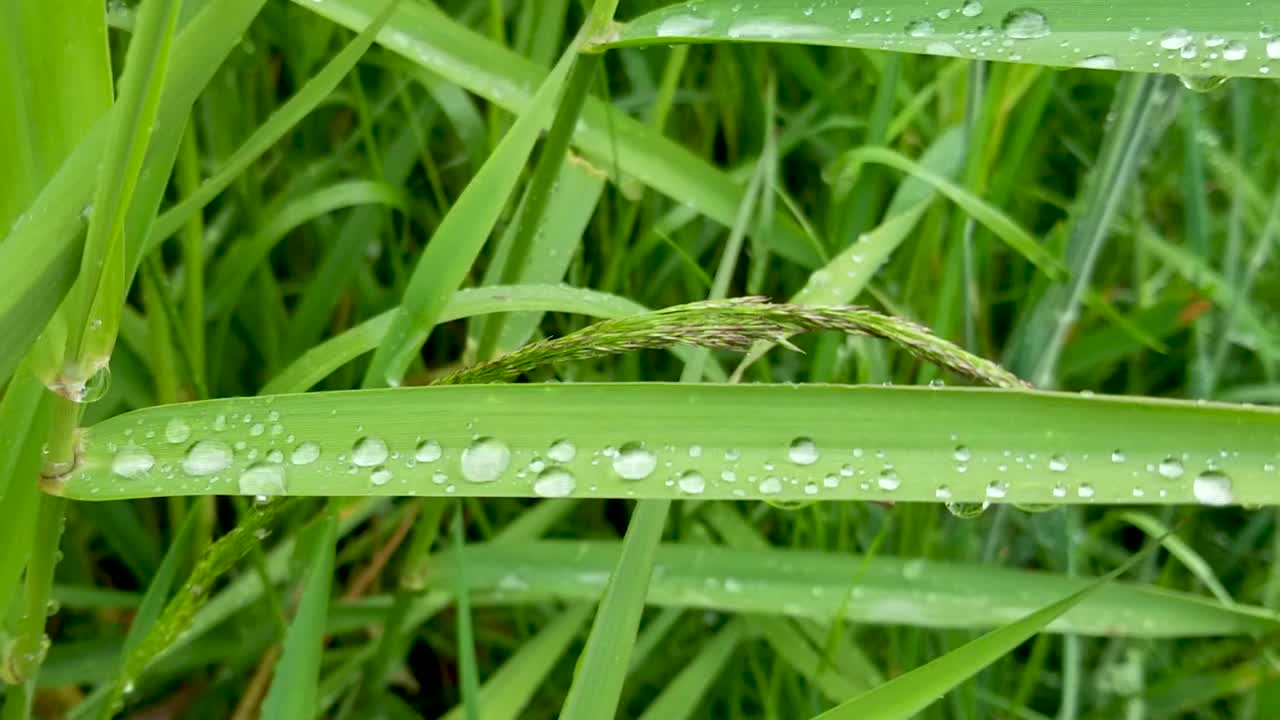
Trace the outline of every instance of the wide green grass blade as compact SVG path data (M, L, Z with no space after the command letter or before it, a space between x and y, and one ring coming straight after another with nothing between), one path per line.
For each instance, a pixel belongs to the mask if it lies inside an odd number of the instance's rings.
M646 602L657 606L793 617L827 623L838 617L866 625L904 625L934 628L989 628L1009 623L1089 585L1090 579L1036 571L1006 569L985 564L775 548L747 549L667 543L658 548L655 562L664 569L651 580ZM467 547L467 581L475 595L475 605L508 606L542 602L553 597L588 601L600 597L621 550L619 542L547 540L515 544L501 543L474 544ZM1276 612L1255 606L1223 606L1214 599L1140 584L1113 583L1047 627L1049 632L1150 638L1203 637L1274 632L1280 622ZM452 558L441 558L438 577L432 577L429 588L448 589L456 580L449 568Z
M48 483L47 490L83 500L210 494L534 496L541 493L582 497L671 498L690 495L721 499L921 501L1102 504L1190 503L1267 505L1280 503L1276 447L1280 445L1280 410L1135 398L967 389L813 386L683 386L660 383L585 385L460 386L225 399L148 409L117 416L84 431L79 464L68 476ZM549 446L563 438L578 450L560 469L572 477L539 484ZM442 447L438 460L417 461L415 447L429 438ZM379 440L386 450L353 455L363 437ZM476 452L496 462L486 471L474 463ZM479 436L498 444L480 443L463 457Z
M333 581L338 522L336 516L330 511L300 538L299 548L310 559L302 585L301 601L284 640L284 648L277 665L271 687L262 705L262 717L303 720L315 717L317 709L317 689L324 646L326 620Z
M730 0L698 0L666 7L627 22L604 47L697 42L750 41L783 42L905 52L1044 65L1224 77L1264 77L1280 66L1280 46L1273 45L1266 28L1275 21L1259 3L1236 3L1222 6L1172 5L1151 0L1040 0L1032 4L1017 0L984 0L935 6L899 0L861 0L849 3L816 3L811 0L762 0L748 4Z

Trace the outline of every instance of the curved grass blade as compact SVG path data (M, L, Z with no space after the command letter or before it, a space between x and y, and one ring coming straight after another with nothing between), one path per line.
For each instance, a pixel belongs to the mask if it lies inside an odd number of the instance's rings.
M638 720L682 720L693 717L707 691L732 657L744 634L742 622L735 620L730 622L707 641L701 650L658 695Z
M1150 553L1149 549L1135 555L1119 567L1081 589L1010 624L988 633L928 663L816 716L812 720L848 720L870 718L874 720L905 720L915 717L935 701L999 659L1098 592Z
M1057 393L952 388L586 383L570 384L432 387L222 399L149 408L114 417L82 431L76 467L64 477L46 481L46 490L82 500L216 494L352 496L370 495L551 496L640 498L702 497L728 499L1087 504L1279 504L1280 410L1217 404ZM554 442L566 439L576 447L573 458L552 469L537 464ZM352 455L362 437L380 440L358 458ZM428 439L440 444L420 453L417 446ZM470 450L478 436L494 439ZM547 469L568 474L539 477Z
M623 297L588 289L559 285L519 285L515 286L491 286L458 290L442 313L440 322L492 313L527 311L562 312L582 314L590 317L617 318L651 312L648 308ZM304 392L346 363L374 349L385 335L395 310L389 310L310 349L269 382L262 390L263 395ZM723 380L723 372L716 373L717 367L709 368ZM688 348L676 348L677 353Z
M997 387L1026 387L1019 379L996 365L935 336L917 324L859 307L831 307L772 304L759 297L717 301L707 301L672 307L644 315L601 322L560 338L532 344L501 358L473 366L438 380L438 385L503 382L544 364L679 344L718 349L747 351L758 341L784 342L787 336L808 331L829 330L888 339L922 359Z
M650 582L647 601L650 605L801 618L827 623L841 616L854 623L941 628L988 628L1010 623L1090 584L1091 579L1034 571L1008 569L985 564L773 548L735 548L667 543L660 547L654 561L663 568ZM618 541L545 541L473 544L466 547L467 577L476 605L506 606L541 602L554 598L590 601L599 597L622 548ZM1108 637L1202 637L1275 632L1280 626L1280 615L1257 606L1223 606L1213 599L1137 583L1112 583L1046 627L1049 632ZM429 589L448 589L455 581L450 558L439 558L440 575L431 579Z
M1213 12L1151 0L1037 0L984 0L951 4L942 9L905 0L862 0L850 3L816 3L811 0L761 0L749 4L731 0L698 0L672 5L631 20L599 48L690 42L755 41L796 43L894 51L1053 66L1227 77L1265 77L1280 66L1280 47L1270 29L1275 21L1256 3L1215 4Z

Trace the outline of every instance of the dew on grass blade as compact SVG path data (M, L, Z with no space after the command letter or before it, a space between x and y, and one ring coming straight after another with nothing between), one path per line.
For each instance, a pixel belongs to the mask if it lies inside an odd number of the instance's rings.
M879 488L885 491L893 491L898 489L901 485L901 481L898 475L892 467L887 467L881 471L877 481Z
M990 505L990 503L985 501L980 503L962 502L947 502L943 505L949 513L955 517L961 519L973 519L981 516Z
M187 450L181 463L183 469L188 475L199 476L210 475L224 470L231 464L233 452L230 446L223 442L210 440L202 440L196 442Z
M650 476L657 465L657 456L640 442L627 442L620 447L612 459L613 470L624 480L642 480Z
M1033 8L1020 8L1008 12L1002 22L1002 30L1007 37L1017 40L1037 39L1047 37L1051 34L1051 31L1048 20L1042 12Z
M788 457L792 463L799 465L805 466L814 464L819 458L819 452L815 443L811 438L802 436L794 439L790 444L788 451Z
M576 484L574 476L566 469L556 466L551 466L538 474L533 487L535 494L542 497L549 498L567 497L575 490Z
M758 489L762 495L772 495L780 493L782 489L781 479L776 476L768 476L759 482Z
M383 464L388 458L388 449L386 443L379 438L370 436L359 438L353 446L351 454L351 462L359 467L371 467Z
M1158 473L1166 479L1175 480L1181 477L1184 473L1184 469L1181 461L1171 455L1160 462L1157 468Z
M166 425L164 433L165 441L171 444L182 444L189 440L192 431L190 426L187 422L180 418L172 418Z
M703 493L705 489L705 480L703 475L699 472L695 470L690 470L681 474L678 480L678 485L680 490L688 494L698 495Z
M300 444L292 451L290 458L290 462L295 465L307 465L318 459L321 453L321 448L317 443L308 441Z
M250 466L243 471L239 478L239 494L268 498L284 494L286 490L284 470L282 466L265 463L258 463Z
M1206 470L1198 475L1193 482L1193 495L1199 503L1214 506L1222 506L1229 505L1234 502L1232 482L1229 476L1219 470Z
M117 452L112 458L111 467L113 473L131 479L138 478L146 475L155 464L155 459L146 449L139 447L126 447Z
M1053 472L1066 472L1069 468L1069 462L1065 456L1060 454L1053 454L1049 461L1049 469Z
M377 466L371 471L370 478L370 482L375 486L381 486L385 485L391 481L393 477L392 472L384 466Z
M1160 46L1166 50L1181 50L1192 43L1193 38L1190 32L1185 29L1178 28L1167 31L1163 34L1160 41Z
M964 0L960 10L961 14L968 18L976 17L982 14L985 8L981 0Z
M461 454L461 470L464 480L475 483L488 483L498 480L510 465L511 451L504 442L492 437L476 438Z
M547 452L547 457L558 463L567 463L572 461L576 456L577 449L574 443L567 439L563 438L553 442L550 446Z
M442 448L439 442L433 439L428 439L420 442L416 447L414 456L417 461L427 463L434 462L440 459L442 455Z

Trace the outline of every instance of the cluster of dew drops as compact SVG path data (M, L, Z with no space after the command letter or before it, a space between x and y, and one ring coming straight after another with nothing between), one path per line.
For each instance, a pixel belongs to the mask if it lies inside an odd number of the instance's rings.
M192 427L182 418L172 418L161 432L166 444L187 446L176 466L188 477L208 479L211 489L234 464L238 452L250 462L238 475L238 493L264 499L286 493L287 466L309 466L322 459L322 447L314 441L297 442L279 421L279 413L274 410L266 414L266 422L255 422L251 414L231 418L245 427L249 436L282 445L261 451L242 440L231 443L205 437L192 442ZM857 447L849 451L854 461L809 482L777 469L772 461L763 462L761 475L744 474L743 483L738 483L739 449L724 449L724 465L716 484L732 487L731 496L747 498L747 487L764 497L781 494L788 484L800 487L806 497L839 487L842 480L856 478L862 491L878 491L891 497L904 483L884 450L873 451L878 471L855 466L867 453ZM449 474L435 464L445 456L439 440L419 437L407 452L394 451L380 436L360 433L347 452L338 453L335 460L351 474L366 473L368 482L375 487L387 486L397 476L396 463L410 470L420 465L431 472L430 480L449 494L456 491ZM1054 453L1039 461L1035 453L1018 454L1008 450L990 454L996 479L986 484L982 503L958 502L949 483L936 485L933 496L959 517L976 516L992 502L1006 501L1014 470L1066 473L1071 466L1068 456ZM579 486L570 465L579 455L578 447L570 438L557 439L514 473L517 480L528 481L536 495L549 498L571 496ZM459 454L459 471L464 482L483 484L498 481L512 468L513 452L504 441L476 433ZM662 458L643 442L631 441L593 451L590 465L608 464L617 479L627 482L646 480L657 472ZM158 468L153 453L131 441L122 449L110 444L112 473L127 479L146 479L154 469L171 478L175 468L165 463ZM1210 506L1234 503L1232 480L1210 457L1205 470L1194 477L1191 490L1196 501ZM795 468L809 471L823 457L816 442L808 436L798 436L785 446L785 458ZM710 484L700 469L678 470L671 459L664 466L673 470L665 483L687 495L702 495ZM1189 456L1169 455L1145 465L1146 474L1168 482L1182 479ZM962 477L976 461L972 449L959 443L951 450L953 472ZM1075 494L1084 502L1094 499L1095 487L1083 481L1074 487ZM687 450L691 465L706 466L702 446L690 445ZM1071 494L1067 483L1056 482L1050 492L1059 503ZM1115 449L1110 455L1111 464L1122 465L1129 461L1125 452ZM227 416L219 414L212 425L219 432L228 428ZM1142 499L1147 491L1135 485L1132 497ZM1275 465L1268 462L1263 471L1275 472ZM147 440L155 439L155 431L146 432ZM1160 487L1159 495L1166 498L1168 490ZM1132 470L1133 477L1141 477L1141 470ZM674 454L674 445L663 449Z
M1019 41L1052 39L1054 32L1047 14L1031 5L1011 9L999 19L998 25L985 22L988 12L982 0L962 0L922 16L902 20L895 18L893 9L875 10L828 1L802 8L803 22L791 15L786 19L770 19L755 12L760 3L734 3L724 34L732 39L783 40L828 40L835 28L829 26L831 8L847 8L848 32L870 32L880 37L881 50L926 43L925 53L946 56L1023 60L1017 46ZM1192 70L1211 75L1216 68L1253 59L1259 60L1258 73L1271 73L1270 61L1280 60L1280 33L1265 24L1258 29L1256 47L1244 40L1210 32L1199 36L1184 28L1167 28L1155 34L1136 27L1127 32L1127 42L1144 44L1147 55L1158 46L1166 59L1152 61L1152 71L1158 71L1169 62L1190 89L1207 89L1208 78L1186 74ZM718 19L698 14L699 4L691 1L681 13L666 16L654 30L657 37L696 37L718 30ZM1064 38L1057 46L1075 57L1073 64L1081 68L1114 69L1118 65L1115 55L1089 52ZM952 29L952 23L964 23L963 29ZM881 30L900 25L900 32ZM817 14L819 8L829 12Z

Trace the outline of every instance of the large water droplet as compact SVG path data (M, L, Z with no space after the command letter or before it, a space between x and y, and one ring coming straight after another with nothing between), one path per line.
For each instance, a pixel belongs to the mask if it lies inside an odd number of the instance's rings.
M638 442L629 442L622 445L612 459L612 466L615 472L624 480L642 480L650 476L656 467L657 463L657 456Z
M284 468L279 465L264 463L260 463L249 466L241 474L239 480L239 491L241 495L248 495L267 498L283 494L286 489Z
M705 487L705 480L702 474L695 470L690 470L682 473L678 480L678 485L681 490L686 493L695 495L704 493Z
M510 464L511 454L510 450L504 442L492 437L482 437L475 440L461 453L461 471L464 479L476 483L486 483L496 481L506 470Z
M356 441L351 452L351 460L357 467L371 467L383 464L388 458L388 449L386 443L377 437L367 436Z
M1180 478L1184 473L1184 469L1181 461L1171 455L1162 460L1157 467L1158 472L1162 477L1172 480Z
M82 390L70 399L75 402L82 403L92 403L102 399L110 388L111 380L111 372L109 366L104 366L96 371L85 383Z
M317 443L308 441L300 444L292 451L290 458L290 462L295 465L306 465L315 461L320 457L321 449Z
M1036 39L1046 37L1052 33L1046 16L1038 10L1031 8L1021 8L1010 11L1005 17L1002 23L1002 29L1007 37L1017 40Z
M192 445L185 454L181 464L183 469L187 474L197 476L210 475L225 470L232 463L233 453L231 447L221 441L201 440Z
M798 465L810 465L816 462L819 458L819 452L815 443L811 438L805 437L797 437L791 443L789 447L788 454L789 459L794 463Z
M1229 505L1234 502L1232 482L1229 476L1219 470L1206 470L1198 475L1193 482L1193 494L1197 501L1205 505L1222 506Z
M1178 79L1185 88L1194 92L1205 93L1213 91L1225 84L1228 78L1224 76L1194 75L1185 74L1179 74Z
M534 492L541 497L553 498L569 496L575 489L576 485L574 476L567 470L560 467L555 466L544 469L536 478L534 484Z
M164 433L165 439L168 443L175 444L185 443L191 436L191 428L189 424L182 419L174 417L166 425Z
M547 452L548 458L557 463L567 463L572 461L576 456L576 446L571 440L561 438L552 443Z
M145 476L155 464L155 459L148 451L140 447L127 447L117 452L112 459L111 468L114 473L130 479Z

